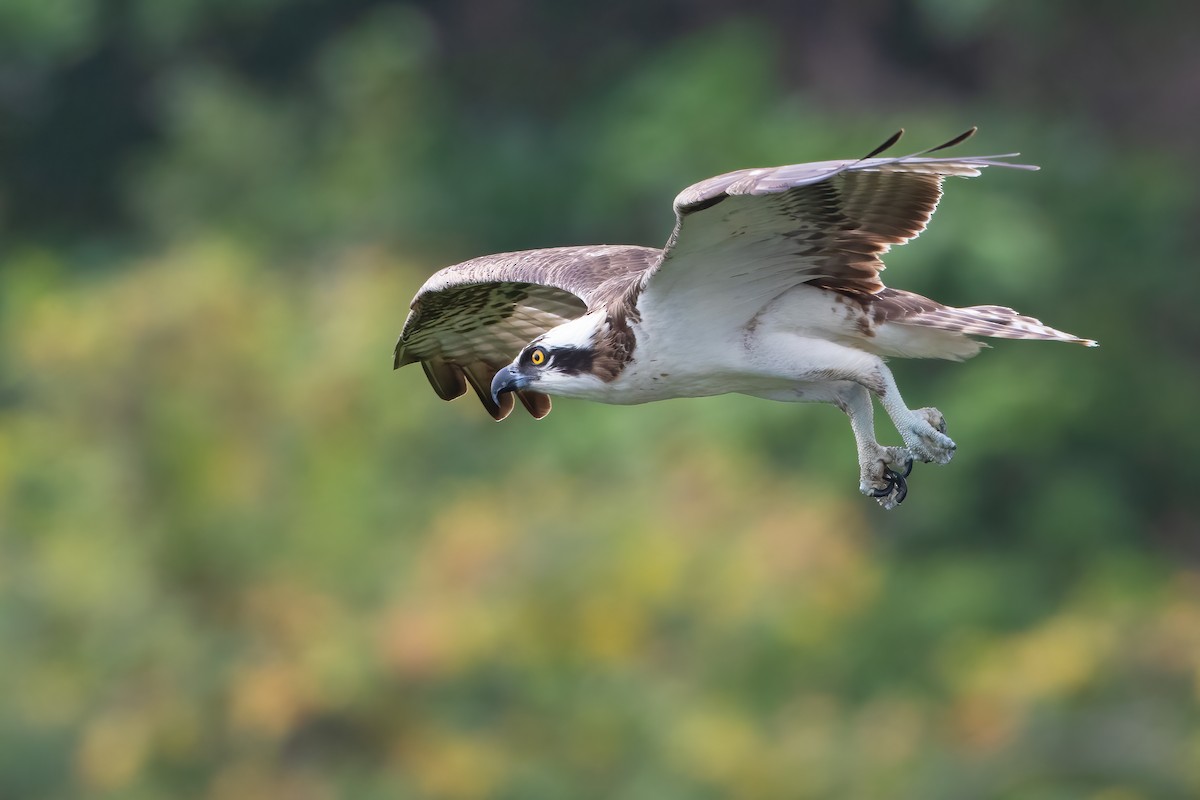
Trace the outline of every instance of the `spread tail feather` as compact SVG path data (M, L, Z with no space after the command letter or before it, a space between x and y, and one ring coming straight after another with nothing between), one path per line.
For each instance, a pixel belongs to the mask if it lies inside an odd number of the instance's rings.
M894 321L903 325L924 327L975 336L983 336L997 338L1051 340L1081 344L1090 347L1097 346L1097 342L1052 328L1032 317L1022 315L1010 308L990 305L959 308L942 306Z
M1096 342L1046 326L1037 319L1019 314L1011 308L989 305L959 308L947 306L915 293L885 288L870 299L869 313L876 335L869 340L872 347L880 354L912 358L938 358L960 360L972 357L985 345L973 336L1001 338L1053 340L1096 346Z

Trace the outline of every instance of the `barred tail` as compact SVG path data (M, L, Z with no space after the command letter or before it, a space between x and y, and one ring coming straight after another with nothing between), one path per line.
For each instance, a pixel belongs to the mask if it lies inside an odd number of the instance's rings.
M1099 345L1096 341L1076 336L1047 326L1035 318L1022 315L1010 308L988 305L961 308L941 307L924 311L895 321L900 324L930 328L976 336L1013 339L1029 339L1063 341L1093 347Z

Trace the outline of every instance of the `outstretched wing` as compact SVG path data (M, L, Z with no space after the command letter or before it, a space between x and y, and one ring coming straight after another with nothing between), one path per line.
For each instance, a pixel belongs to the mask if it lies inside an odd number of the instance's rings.
M908 241L924 230L941 196L942 180L948 176L974 177L986 166L1038 169L1000 160L1017 154L963 158L928 157L929 153L960 143L974 133L974 128L953 140L923 153L896 158L874 158L898 140L900 132L865 158L854 161L832 161L735 171L697 183L681 192L673 203L678 220L658 268L645 274L639 306L649 313L662 303L702 308L707 298L715 298L727 312L755 313L762 305L797 284L807 283L868 299L885 288L879 273L885 268L880 258L892 246Z
M446 401L461 396L469 383L491 415L498 420L505 418L514 406L511 394L501 395L499 406L492 399L489 387L495 373L513 360L528 342L555 327L600 306L617 293L627 291L662 254L659 249L609 245L544 249L489 255L442 269L433 275L417 293L395 349L394 368L420 361L434 390ZM515 393L532 415L538 419L550 412L550 399L540 393L521 391Z

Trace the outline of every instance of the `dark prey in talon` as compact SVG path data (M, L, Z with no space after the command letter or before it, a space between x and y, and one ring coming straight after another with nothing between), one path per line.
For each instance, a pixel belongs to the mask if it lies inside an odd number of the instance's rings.
M675 226L663 248L620 245L558 247L484 256L440 270L417 292L393 355L395 368L419 362L436 393L447 401L465 394L469 385L495 420L505 419L518 401L537 419L551 412L550 394L620 405L734 392L777 401L832 403L848 414L858 453L861 491L891 509L905 498L913 459L945 465L957 450L937 409L906 406L885 358L967 359L982 349L977 337L1050 340L1094 346L1096 342L1065 333L1000 305L954 307L882 284L883 254L923 231L940 200L945 177L976 177L986 168L1037 169L1005 160L1016 154L955 158L930 155L970 138L974 128L938 147L901 158L880 156L900 139L899 133L863 158L740 170L710 178L683 190L674 200ZM875 440L873 401L878 400L903 439L903 447L884 447Z

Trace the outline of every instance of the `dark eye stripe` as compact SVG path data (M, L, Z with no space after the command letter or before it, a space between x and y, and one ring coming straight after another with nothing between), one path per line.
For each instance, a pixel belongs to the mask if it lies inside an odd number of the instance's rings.
M555 369L564 373L573 375L592 371L594 353L590 350L578 348L566 347L552 351L552 364Z

